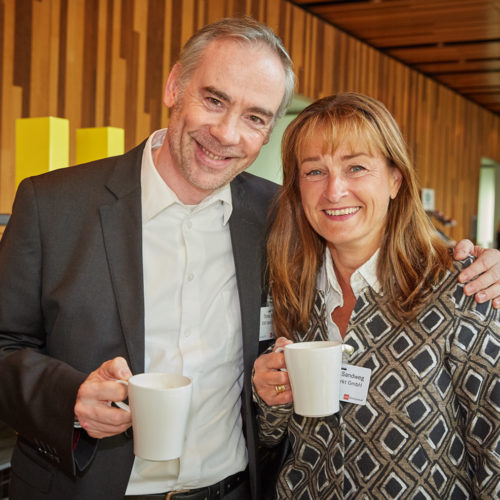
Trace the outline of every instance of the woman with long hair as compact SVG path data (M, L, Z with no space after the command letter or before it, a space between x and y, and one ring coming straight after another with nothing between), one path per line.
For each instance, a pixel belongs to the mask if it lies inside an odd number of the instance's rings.
M489 304L479 304L465 294L456 276L472 261L454 262L445 244L441 241L421 205L415 173L397 123L381 102L358 93L345 93L321 99L304 109L286 130L282 145L284 181L268 241L268 267L274 313L275 349L291 341L338 340L350 345L354 350L347 363L372 371L365 405L341 403L339 413L326 417L304 417L293 413L292 396L282 352L266 353L256 360L253 380L258 409L258 427L263 443L272 447L286 438L291 443L277 482L276 497L318 500L340 498L403 498L408 499L495 498L500 495L500 332L498 312Z

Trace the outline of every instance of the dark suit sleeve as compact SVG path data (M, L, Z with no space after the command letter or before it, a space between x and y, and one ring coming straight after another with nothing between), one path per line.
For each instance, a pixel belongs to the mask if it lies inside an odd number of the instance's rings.
M59 465L69 474L74 474L73 445L73 409L78 388L86 376L63 362L46 355L47 332L41 303L43 294L42 263L44 250L40 232L38 208L32 181L28 179L22 183L17 193L11 218L0 243L0 418L17 431L21 438L46 459Z

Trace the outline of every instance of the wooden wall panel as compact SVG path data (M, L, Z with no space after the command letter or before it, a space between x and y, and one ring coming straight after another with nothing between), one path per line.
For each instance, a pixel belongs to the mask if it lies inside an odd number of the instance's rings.
M111 126L125 128L126 148L130 148L144 139L152 130L168 125L168 112L162 104L163 85L182 45L194 31L209 22L230 15L251 15L266 23L280 35L294 60L298 80L297 92L311 98L316 98L340 91L354 90L366 93L382 100L396 117L407 140L414 159L421 184L436 189L436 207L457 220L457 227L444 229L453 239L469 234L471 216L476 213L480 159L483 155L500 163L500 119L442 86L283 0L0 0L0 213L9 213L14 195L14 122L19 117L51 115L70 119L70 161L74 159L74 139L76 127Z

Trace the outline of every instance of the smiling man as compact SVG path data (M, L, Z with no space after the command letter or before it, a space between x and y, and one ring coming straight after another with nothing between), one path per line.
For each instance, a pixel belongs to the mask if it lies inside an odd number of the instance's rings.
M27 179L19 187L11 217L0 244L0 417L16 430L19 436L12 460L10 500L107 500L168 498L189 500L221 498L236 500L264 498L258 479L272 477L256 438L251 385L252 366L270 332L259 318L270 314L263 282L265 220L278 186L242 171L254 161L278 118L284 114L294 92L293 66L280 40L267 27L248 18L221 20L202 29L189 40L165 85L164 104L171 108L170 124L124 155ZM185 374L193 379L193 395L183 453L179 461L155 462L134 458L130 414L111 403L127 398L126 385L115 382L142 372L172 372ZM476 262L475 274L488 266L484 259ZM496 280L490 274L481 277L483 287Z
M182 79L182 63L176 64L170 74L166 86L164 97L164 104L173 109L166 139L155 158L156 167L162 178L185 204L197 204L213 191L226 185L256 159L262 146L267 143L279 108L285 92L286 78L285 70L278 55L272 52L268 46L262 43L249 46L238 40L224 39L212 42L204 51L199 65L185 85Z
M125 155L29 179L20 186L11 219L0 246L0 416L20 434L12 462L11 499L123 499L166 498L221 498L237 500L261 498L258 467L265 465L256 448L250 379L251 368L259 348L260 310L267 305L262 286L264 232L267 212L277 186L242 171L253 162L294 95L293 65L280 40L266 26L246 18L222 20L206 27L189 40L167 80L163 103L171 109L169 128L154 132L145 142ZM193 379L193 395L183 454L178 461L156 462L133 458L130 414L109 404L127 398L126 386L115 381L142 372L179 372Z

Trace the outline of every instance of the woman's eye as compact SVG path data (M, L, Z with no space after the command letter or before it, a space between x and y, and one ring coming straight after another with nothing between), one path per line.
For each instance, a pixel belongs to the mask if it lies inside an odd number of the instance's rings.
M351 172L359 172L365 170L365 167L364 167L360 165L354 165L350 167Z
M304 174L309 177L318 176L322 174L323 173L319 170L315 169L308 171Z

